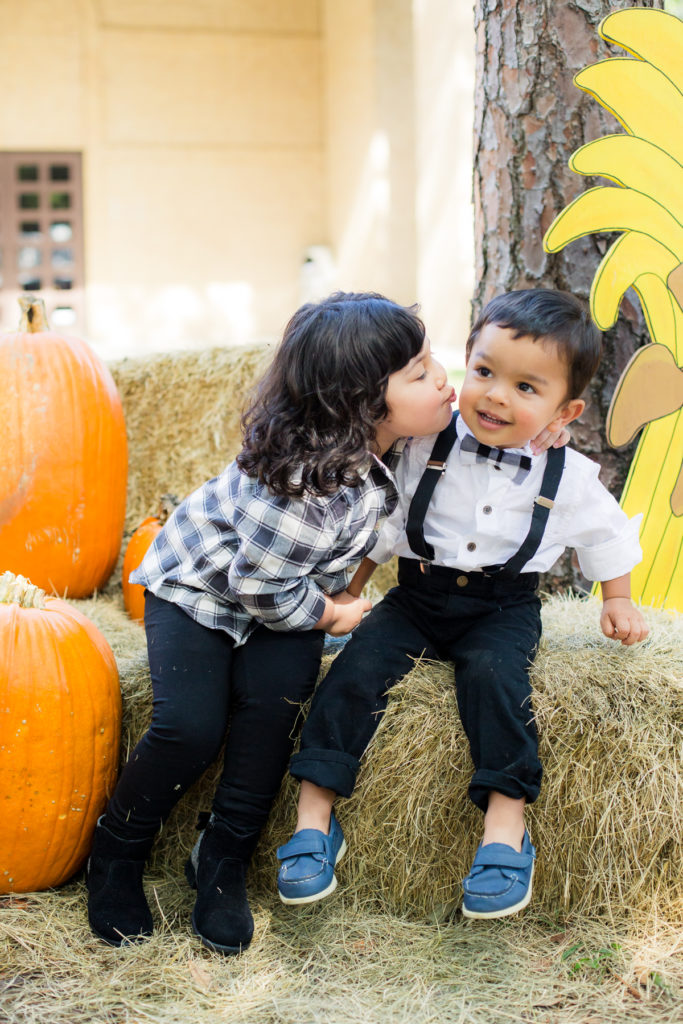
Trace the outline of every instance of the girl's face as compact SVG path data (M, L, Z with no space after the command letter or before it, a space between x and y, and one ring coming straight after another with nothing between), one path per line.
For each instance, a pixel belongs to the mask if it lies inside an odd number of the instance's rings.
M452 416L452 404L456 398L455 390L448 384L446 370L432 357L429 341L426 337L421 351L402 368L390 375L386 392L387 414L377 425L376 439L378 451L383 454L400 437L423 436L439 432L447 426Z

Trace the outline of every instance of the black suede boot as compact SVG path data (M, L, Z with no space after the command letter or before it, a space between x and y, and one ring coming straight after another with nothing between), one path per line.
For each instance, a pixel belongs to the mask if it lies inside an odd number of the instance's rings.
M184 868L189 885L197 889L197 897L192 916L193 931L209 949L228 955L240 954L249 944L253 935L254 923L247 899L245 879L246 871L258 838L258 833L245 837L236 836L227 825L212 815Z
M108 829L100 818L96 827L93 846L86 870L86 881L89 894L88 901L88 917L91 929L96 936L112 946L139 941L152 935L153 919L142 887L142 878L145 862L155 838L132 840L122 839Z

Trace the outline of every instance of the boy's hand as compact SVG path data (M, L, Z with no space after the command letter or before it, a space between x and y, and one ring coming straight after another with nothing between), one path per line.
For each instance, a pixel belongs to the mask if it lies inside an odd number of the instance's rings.
M545 428L534 438L529 442L534 455L540 454L551 447L559 448L567 445L571 439L571 433L564 427L558 432L551 433Z
M604 599L600 622L604 635L612 639L619 641L624 645L630 646L645 639L649 633L649 629L639 609L632 604L630 598L624 597L613 597Z
M372 608L372 601L351 595L345 590L331 597L327 595L325 612L314 628L323 630L333 636L342 636L352 631L360 622L364 614Z

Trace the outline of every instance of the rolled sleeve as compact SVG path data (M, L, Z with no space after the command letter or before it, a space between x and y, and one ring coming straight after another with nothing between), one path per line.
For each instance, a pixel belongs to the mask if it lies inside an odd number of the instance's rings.
M630 572L642 559L642 551L639 541L639 529L643 516L640 514L630 519L625 516L623 526L620 532L610 540L583 548L577 546L576 551L581 571L586 578L593 581L604 581L618 578Z

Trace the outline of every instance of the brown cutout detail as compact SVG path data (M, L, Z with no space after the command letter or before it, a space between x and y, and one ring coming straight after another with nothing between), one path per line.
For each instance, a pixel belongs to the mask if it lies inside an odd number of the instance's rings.
M607 416L606 431L608 443L613 447L620 448L628 444L646 424L678 411L683 405L683 370L676 363L672 353L664 344L647 344L637 351L626 366L617 385Z

